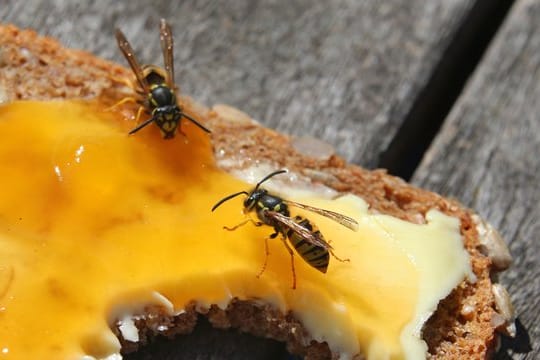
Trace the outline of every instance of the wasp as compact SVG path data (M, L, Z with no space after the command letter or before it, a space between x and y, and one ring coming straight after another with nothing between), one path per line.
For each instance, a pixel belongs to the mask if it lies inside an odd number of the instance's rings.
M305 262L322 273L326 273L331 255L339 261L348 261L348 259L341 259L334 254L333 249L329 242L325 240L322 234L311 221L300 216L291 217L289 207L295 207L316 213L335 221L352 230L357 231L358 227L357 221L347 216L334 212L283 199L270 193L260 185L275 176L287 172L287 170L279 170L269 174L259 181L251 191L241 191L227 196L219 201L212 207L212 212L225 202L239 195L246 195L243 205L245 215L255 211L258 221L250 218L233 227L223 227L227 230L232 231L251 221L256 227L265 225L273 227L274 232L265 239L265 247L266 255L264 264L257 277L261 276L266 268L269 253L268 246L268 239L273 239L280 235L282 241L290 255L293 280L292 289L296 289L296 276L294 262L294 252L300 255Z
M205 132L210 133L210 130L191 117L186 114L177 102L177 98L175 92L173 54L173 40L171 28L165 20L161 18L160 29L160 38L164 61L165 69L154 65L140 65L130 44L121 30L116 29L116 37L119 47L129 64L136 78L138 87L135 90L138 96L137 102L141 105L137 114L136 120L138 121L142 108L152 116L140 124L128 133L133 134L145 127L153 122L158 126L164 139L173 139L177 130L184 135L179 125L182 118L186 118Z

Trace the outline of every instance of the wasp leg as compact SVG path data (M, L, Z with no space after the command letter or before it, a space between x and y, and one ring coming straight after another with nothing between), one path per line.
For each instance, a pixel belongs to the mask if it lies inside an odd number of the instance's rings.
M337 260L341 262L350 262L350 259L347 258L343 259L339 257L330 249L329 250L330 254Z
M240 223L235 226L231 227L224 226L223 228L226 230L231 231L233 231L249 222L253 223L253 225L258 227L263 225L263 223L261 222L254 221L253 219L249 218L244 221Z
M290 255L291 259L291 265L293 281L292 290L296 289L296 275L294 261L294 253L292 249L285 238L282 238L282 240Z
M135 123L138 123L142 112L144 109L144 107L142 106L140 106L137 112L135 119Z
M335 254L331 248L329 248L329 253L337 260L341 262L350 262L350 259L346 258L347 259L343 259L339 257L336 255ZM330 240L328 240L328 244L330 244L333 242Z
M125 97L119 101L111 106L105 109L105 111L111 111L115 108L119 106L128 102L138 103L138 101L136 98L132 97Z
M183 132L182 128L181 127L181 122L180 122L177 128L177 132L183 136L184 138L185 140L186 138L186 144L187 142L187 134Z
M276 229L276 232L271 234L266 238L265 239L265 254L266 254L264 263L261 270L260 271L257 276L258 279L264 272L266 268L269 254L268 240L276 238L279 234L279 233ZM256 226L260 226L263 224L259 222L255 224Z
M255 276L258 278L260 278L264 272L267 266L268 257L270 253L269 252L268 241L269 237L265 238L265 259L262 267L258 274Z
M125 77L120 77L112 75L109 77L113 82L117 83L125 85L125 86L133 89L134 88L135 88L133 81Z

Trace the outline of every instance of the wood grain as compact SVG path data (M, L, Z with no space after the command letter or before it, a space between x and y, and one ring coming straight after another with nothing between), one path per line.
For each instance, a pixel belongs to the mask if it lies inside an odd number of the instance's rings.
M509 243L515 262L513 267L501 275L501 281L509 290L519 318L518 338L512 341L506 339L498 358L531 359L540 359L539 343L540 333L540 238L540 186L540 28L537 23L540 18L540 2L533 0L521 0L515 4L514 8L473 78L459 100L413 178L414 183L460 200L477 211L498 229Z
M425 86L449 43L476 2L471 0L444 1L404 0L390 2L346 0L326 1L295 0L262 1L252 0L218 1L113 1L81 2L36 0L24 1L8 0L8 6L0 6L0 21L36 29L41 33L59 38L66 46L85 49L97 55L124 63L113 37L114 26L122 28L138 53L142 63L161 63L158 35L158 18L165 17L172 23L176 44L176 78L184 91L205 104L225 103L238 107L268 126L289 134L314 136L333 144L339 153L351 161L369 168L377 166L379 157L397 133L413 102Z

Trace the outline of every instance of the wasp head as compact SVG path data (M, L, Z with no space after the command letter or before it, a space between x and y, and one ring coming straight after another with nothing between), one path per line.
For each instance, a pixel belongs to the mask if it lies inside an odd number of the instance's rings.
M152 85L150 90L149 97L149 103L153 108L170 107L176 106L177 102L176 97L174 91L164 84L160 84L156 85Z
M250 192L242 191L232 194L222 199L212 207L212 212L223 203L239 195L244 194L247 196L243 203L244 207L244 212L248 212L254 210L257 204L262 204L262 207L268 207L272 208L275 202L281 203L283 201L279 198L274 196L268 196L268 191L264 189L260 188L260 185L272 177L276 175L281 174L287 172L286 170L278 170L268 175L258 182L254 189ZM267 206L270 201L272 206Z
M255 189L251 191L251 192L244 201L243 205L246 212L249 211L253 210L254 208L257 204L268 192L267 190L259 188L255 188Z

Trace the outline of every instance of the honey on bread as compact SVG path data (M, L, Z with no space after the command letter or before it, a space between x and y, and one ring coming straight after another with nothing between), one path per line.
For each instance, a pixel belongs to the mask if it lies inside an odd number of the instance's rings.
M420 333L421 326L440 300L470 273L469 257L463 248L458 220L432 210L427 215L427 224L413 224L385 215L371 214L365 202L352 194L331 200L305 189L294 190L294 184L285 190L287 199L349 215L360 223L359 232L353 232L322 217L310 215L338 253L348 255L350 263L331 262L326 275L301 262L297 262L298 289L290 289L290 254L276 241L270 241L270 256L264 277L255 277L265 257L263 240L269 229L246 226L234 232L223 231L222 226L242 220L241 206L218 214L210 212L210 207L223 195L251 186L216 168L209 137L187 122L184 129L188 140L162 141L158 128L152 127L134 136L126 136L133 123L119 115L102 111L98 105L64 101L52 102L18 102L0 107L0 131L4 139L0 145L0 167L3 193L0 202L0 358L11 359L45 358L70 359L86 356L103 359L119 352L119 343L110 330L121 314L138 312L141 302L169 302L176 313L191 301L225 306L231 298L264 300L284 312L291 311L304 325L315 341L326 341L332 351L348 359L361 351L371 359L392 359L413 358L426 352Z

